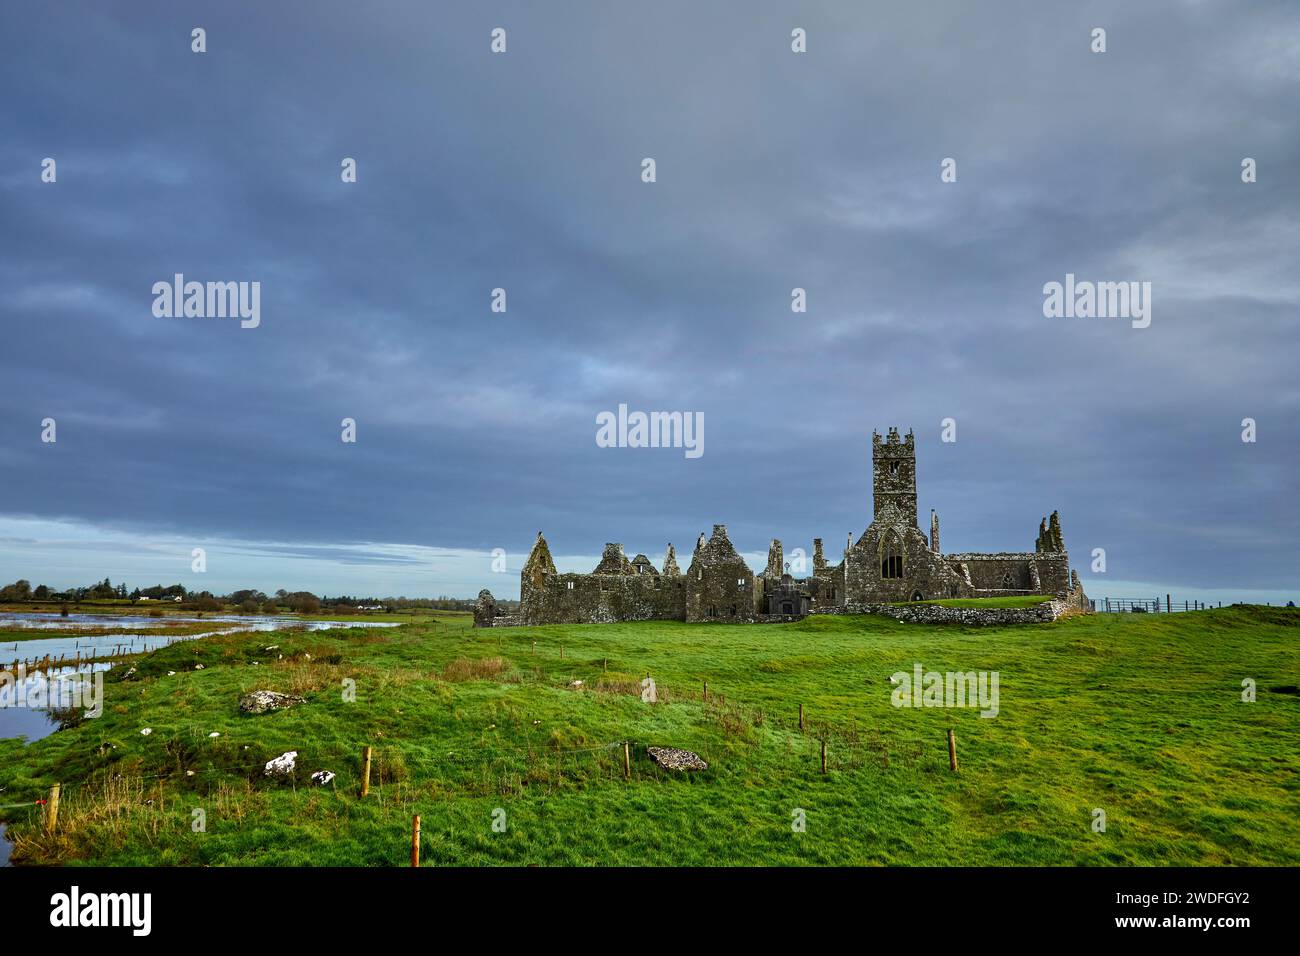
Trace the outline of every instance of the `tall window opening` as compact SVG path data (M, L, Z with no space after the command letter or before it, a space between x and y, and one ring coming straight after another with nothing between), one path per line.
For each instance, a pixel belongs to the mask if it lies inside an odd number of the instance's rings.
M891 531L887 538L881 564L881 577L885 579L901 579L904 575L903 557L902 548L896 533Z

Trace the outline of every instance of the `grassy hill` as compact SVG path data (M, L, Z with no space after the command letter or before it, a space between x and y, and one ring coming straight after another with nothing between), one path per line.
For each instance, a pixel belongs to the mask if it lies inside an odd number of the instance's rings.
M425 864L727 865L732 864L1074 864L1297 865L1300 853L1300 611L1240 607L1174 615L1097 615L1011 628L922 627L874 617L816 617L782 626L689 625L675 622L474 630L464 615L443 615L386 631L221 635L172 646L144 658L130 680L118 668L107 682L105 714L30 745L0 740L0 805L42 796L54 780L65 786L58 832L45 834L33 809L0 810L16 842L14 862L90 862L104 864L405 865L411 814L421 814ZM894 708L890 675L918 664L937 671L998 671L999 715L983 720L977 710ZM657 768L644 754L647 743L692 749L708 760L709 770L682 777ZM239 694L259 688L302 694L308 703L262 716L239 716ZM299 751L296 779L273 782L262 777L263 763L287 750ZM358 799L362 746L374 746L371 795ZM642 703L639 682L649 673L658 684L659 704ZM948 768L946 730L957 731L960 772ZM309 786L307 775L322 768L338 774L330 788ZM1257 702L1241 701L1243 678L1257 681ZM624 779L624 740L633 741L631 779ZM1093 809L1105 810L1106 831L1093 833ZM506 832L493 832L493 811L505 811ZM819 772L822 739L828 745L828 774ZM806 832L791 830L797 809L804 813ZM344 680L355 681L355 702L344 700ZM195 832L196 809L206 814L205 832Z

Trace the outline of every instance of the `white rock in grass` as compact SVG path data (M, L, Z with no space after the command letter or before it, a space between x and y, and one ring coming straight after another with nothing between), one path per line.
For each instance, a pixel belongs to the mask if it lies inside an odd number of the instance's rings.
M310 778L312 783L318 786L325 786L329 784L334 780L335 776L334 772L322 770L312 773Z
M706 770L708 765L699 755L693 752L676 748L651 746L646 749L650 757L660 766L666 769L678 771Z
M265 770L265 776L285 776L293 773L296 763L297 751L289 751L266 763Z
M140 732L142 735L147 736L152 733L152 728L143 728Z
M294 695L289 695L267 690L256 690L240 698L239 709L244 714L260 714L275 710L281 709L305 702L305 698Z
M222 735L218 732L211 732L208 736L211 738L216 738Z

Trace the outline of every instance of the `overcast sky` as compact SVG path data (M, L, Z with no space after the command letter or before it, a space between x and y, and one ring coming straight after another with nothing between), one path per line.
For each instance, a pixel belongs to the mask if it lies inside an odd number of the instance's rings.
M774 535L791 549L823 536L831 560L871 519L871 429L916 429L922 525L938 509L945 551L1032 550L1040 517L1059 508L1067 546L1091 596L1161 593L1284 600L1297 595L1300 434L1300 7L1293 2L1126 2L715 3L94 2L26 4L8 11L0 38L0 483L0 577L66 586L96 580L338 592L517 596L519 560L542 529L565 569L589 570L607 540L659 560L669 540L687 557L697 534L720 522L756 563ZM261 323L154 316L152 286L178 273L195 280L261 282ZM705 453L596 446L596 415L618 407L703 413ZM1081 280L1152 283L1151 326L1120 319L1043 317L1043 286L1073 273ZM191 548L209 548L208 573L190 573ZM791 288L807 289L807 313L791 312ZM342 158L358 160L358 182L341 182ZM491 572L490 549L507 551L507 574ZM507 52L489 51L492 28L507 30ZM207 29L207 53L191 52L192 28ZM1092 28L1106 28L1106 53L1090 52ZM1258 182L1242 183L1242 158L1257 160ZM1092 549L1106 549L1106 575L1091 573ZM57 160L57 183L41 183L43 158ZM957 160L957 182L940 182L943 158ZM507 289L507 312L489 311L495 287ZM957 442L939 440L944 417L957 420ZM807 53L791 52L793 28L807 30ZM357 420L357 442L339 440L346 417ZM57 442L41 442L44 418L57 420ZM655 158L657 182L641 181L643 158ZM1246 417L1257 421L1257 442L1240 440Z

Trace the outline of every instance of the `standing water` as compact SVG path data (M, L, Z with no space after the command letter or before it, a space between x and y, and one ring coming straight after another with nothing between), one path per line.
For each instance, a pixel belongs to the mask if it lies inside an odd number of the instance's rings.
M16 660L71 658L109 655L119 648L128 653L145 653L179 641L191 640L216 634L249 631L268 632L293 628L312 631L357 627L396 627L397 623L349 621L301 621L295 618L275 617L250 619L240 616L182 617L156 618L122 615L73 614L65 618L36 613L0 613L0 630L85 630L110 628L122 632L109 635L66 635L13 642L0 642L0 670L9 671ZM16 674L10 674L10 683L0 683L0 738L22 737L29 743L54 733L60 723L54 711L17 705L44 676L37 674L25 675L21 694ZM78 673L110 669L111 662L48 669L47 675L52 684ZM214 629L190 634L168 633L167 623L212 623ZM5 836L5 825L0 822L0 866L9 866L12 845ZM6 794L0 790L0 804L4 804Z
M10 672L10 682L0 684L0 738L22 737L31 742L58 730L58 718L48 710L16 706L19 697L32 698L35 684L46 679L36 672L25 675L26 694L20 695L16 674L12 672L14 661L53 659L112 655L119 647L123 653L146 653L174 643L218 634L249 631L266 632L290 629L314 631L353 627L380 628L400 626L396 623L353 621L306 621L285 617L250 618L234 615L229 616L152 618L132 615L74 614L66 618L36 613L0 613L0 630L66 630L111 628L123 632L106 635L81 635L70 634L12 642L0 642L0 671ZM51 668L46 672L51 681L78 673L109 669L110 662ZM168 623L213 624L212 630L183 634L169 633Z

